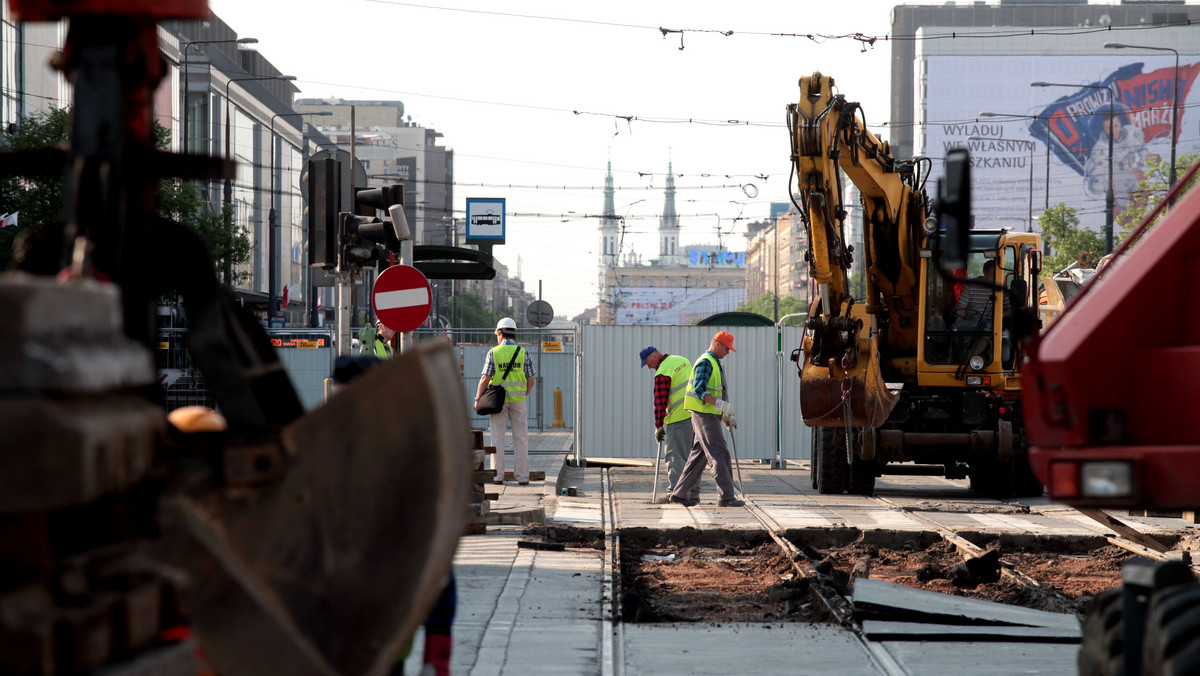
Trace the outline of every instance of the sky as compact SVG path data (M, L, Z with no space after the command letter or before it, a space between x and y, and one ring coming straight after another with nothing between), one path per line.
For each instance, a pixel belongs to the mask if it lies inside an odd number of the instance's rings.
M747 222L767 218L770 203L788 201L789 145L784 108L797 97L799 78L816 70L832 76L847 99L860 102L871 125L889 119L890 47L883 39L871 45L846 35L887 36L894 0L844 0L840 2L611 1L603 3L451 0L439 6L389 0L295 1L284 4L239 0L210 0L210 9L242 37L258 38L257 49L284 74L295 75L300 97L400 100L415 124L435 128L455 154L454 216L462 219L467 197L506 198L508 216L506 245L494 249L497 258L525 281L527 291L541 294L559 316L572 317L597 303L599 225L607 161L612 161L617 213L627 220L620 252L635 251L646 262L658 256L657 228L669 162L675 176L682 245L707 244L742 252Z

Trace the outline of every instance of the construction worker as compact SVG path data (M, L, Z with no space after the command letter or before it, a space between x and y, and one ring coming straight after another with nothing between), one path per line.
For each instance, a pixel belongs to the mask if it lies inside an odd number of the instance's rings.
M722 422L731 428L737 427L732 404L728 401L728 385L720 360L731 352L735 352L733 335L722 331L714 335L708 350L696 360L693 366L690 386L685 393L684 407L690 411L694 435L694 442L682 475L672 490L669 501L691 507L698 503L687 496L697 486L708 463L712 463L718 491L718 507L743 506L744 502L736 498L732 478L731 458L721 427Z
M668 488L673 488L681 475L694 441L694 436L691 421L691 412L684 407L685 392L691 379L691 365L686 358L663 353L653 346L648 346L639 353L642 366L653 369L653 411L656 441L666 447ZM699 485L697 484L689 496L694 502L699 502ZM669 503L669 495L663 495L657 502Z
M382 321L377 320L376 325L376 331L370 354L381 359L388 359L393 356L392 341L396 332L384 325Z
M495 330L497 345L488 352L477 389L475 405L489 384L502 385L506 391L504 407L501 411L490 416L490 439L497 452L492 455L495 472L494 484L502 484L505 478L504 465L504 446L506 426L511 425L514 454L514 477L520 486L529 484L528 427L526 397L531 393L536 381L536 374L532 360L527 358L527 354L515 341L517 326L512 318L506 317L499 320Z

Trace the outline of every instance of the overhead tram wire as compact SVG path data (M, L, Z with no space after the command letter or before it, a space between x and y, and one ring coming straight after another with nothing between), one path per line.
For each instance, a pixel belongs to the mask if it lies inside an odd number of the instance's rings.
M1096 33L1153 30L1196 25L1196 21L1189 19L1156 23L1121 26L1071 27L1006 31L1002 33L986 32L956 31L927 35L896 36L891 34L869 35L860 32L839 34L770 32L766 31L740 31L729 29L695 28L679 28L540 15L536 15L440 6L394 0L366 0L373 3L438 11L474 14L523 19L592 25L623 29L651 31L665 38L668 34L713 34L726 37L739 36L806 39L818 43L834 40L849 40L861 43L865 47L873 47L876 42L911 42L952 39L991 39L1032 36L1046 36L1053 37Z

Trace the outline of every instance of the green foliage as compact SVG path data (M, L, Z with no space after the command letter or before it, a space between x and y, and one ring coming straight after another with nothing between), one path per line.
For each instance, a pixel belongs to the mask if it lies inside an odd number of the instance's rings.
M511 307L499 314L495 313L489 309L478 295L470 292L461 292L450 298L450 303L442 308L442 314L447 317L455 328L480 328L493 329L500 318L507 316L513 317Z
M196 231L206 243L214 259L216 273L219 277L227 262L232 267L248 262L252 253L252 241L244 229L234 223L232 206L214 214L205 207L200 192L194 184L176 179L163 179L156 190L156 208L160 216L173 220ZM0 229L0 270L12 267L14 241L19 234L34 228L58 226L62 222L63 182L60 176L46 178L8 177L0 180L0 212L19 212L19 226ZM5 151L63 146L69 137L71 109L55 109L24 118L17 124L14 131L0 137L0 150ZM154 138L159 149L167 149L170 138L170 131L155 121ZM233 283L248 281L249 273L233 273Z
M1139 181L1138 189L1134 194L1130 204L1120 211L1117 217L1118 230L1117 242L1123 241L1130 235L1166 196L1169 185L1169 162L1153 156L1146 164L1144 177ZM1199 154L1186 154L1176 158L1177 176L1183 177L1200 158ZM1197 179L1195 177L1180 191L1180 197L1192 188ZM1158 218L1150 227L1156 225L1162 214Z
M31 178L21 177L5 177L0 180L0 213L18 212L18 225L0 229L0 270L12 267L14 242L20 234L45 225L61 223L63 198L61 176ZM67 141L69 126L69 111L65 109L52 109L23 119L15 126L14 131L0 135L0 151L7 152L61 146Z
M233 205L223 206L220 212L214 213L205 208L199 190L194 184L177 179L167 179L160 182L156 192L156 208L160 215L193 229L204 240L213 258L217 277L222 278L227 261L233 285L249 282L252 275L247 271L237 272L236 267L250 261L253 248L252 242L245 230L233 223Z
M766 293L753 301L738 307L735 311L756 313L773 320L775 316L775 296L771 293ZM807 307L802 299L792 296L784 296L779 299L778 316L783 317L789 314L802 313L807 312ZM782 323L786 326L801 326L805 317L797 316L787 319Z
M1047 274L1053 274L1075 262L1081 252L1091 252L1098 259L1104 252L1104 241L1100 234L1079 226L1079 220L1074 209L1061 202L1047 209L1039 218L1039 227L1044 239L1046 252L1043 268Z

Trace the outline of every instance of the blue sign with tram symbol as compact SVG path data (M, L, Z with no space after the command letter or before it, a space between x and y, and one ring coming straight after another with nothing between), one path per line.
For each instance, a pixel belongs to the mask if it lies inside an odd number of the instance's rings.
M506 220L505 213L505 198L467 198L466 203L466 240L489 240L499 243L504 243Z

